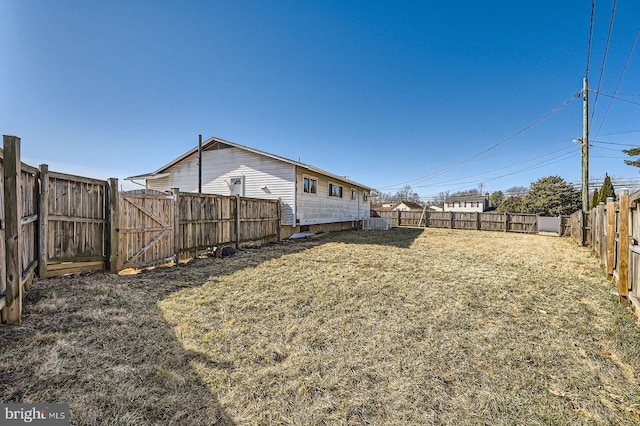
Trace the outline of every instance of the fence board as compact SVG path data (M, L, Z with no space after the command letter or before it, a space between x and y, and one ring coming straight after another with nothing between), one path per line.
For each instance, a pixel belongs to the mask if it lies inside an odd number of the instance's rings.
M222 245L235 244L237 239L236 234L240 235L236 243L262 242L279 238L280 214L280 202L276 200L265 200L239 197L239 212L236 197L202 194L180 193L178 198L179 238L177 246L181 257L194 255L199 251L215 248Z
M100 180L49 171L43 164L40 168L42 185L46 185L48 200L42 200L42 210L46 212L45 227L46 236L44 243L47 266L40 271L46 276L59 275L62 269L67 273L98 270L105 270L107 261L106 245L107 239L107 215L106 202L108 181ZM103 267L97 268L95 259L101 259Z
M20 158L20 139L14 136L4 136L3 137L4 152L3 163L4 196L5 242L5 250L2 267L6 268L5 283L4 305L2 309L2 321L14 324L21 324L23 283L22 278L24 270L22 260L23 251L22 246L24 235L22 231L22 216L23 204L22 200L23 190L22 174Z
M166 262L175 256L174 245L174 204L173 197L161 192L150 190L137 190L120 193L119 201L119 256L118 269L143 267Z
M4 141L13 159L13 166L8 170L4 149L0 149L0 256L3 260L0 269L0 306L3 321L20 322L22 293L36 275L43 277L86 271L110 270L115 273L124 267L137 267L160 263L176 258L176 253L181 251L191 252L233 243L262 242L280 238L281 201L194 194L182 194L176 189L173 196L142 190L119 194L117 190L117 178L108 181L49 171L47 164L36 168L20 162L20 138L5 135ZM10 221L14 238L7 238L7 225ZM8 286L8 267L13 278ZM12 205L7 206L6 190Z
M5 231L4 208L4 171L3 167L4 161L4 157L2 148L0 148L0 260L1 258L4 265L5 253ZM2 267L0 267L0 295L3 295L5 294L6 290L6 271L4 266ZM3 296L0 296L0 300L4 300Z
M392 226L422 226L438 228L477 230L537 233L538 228L537 221L538 216L533 214L516 214L488 212L454 212L446 211L440 212L426 211L424 215L420 212L408 212L371 210L371 217L384 218L391 221Z

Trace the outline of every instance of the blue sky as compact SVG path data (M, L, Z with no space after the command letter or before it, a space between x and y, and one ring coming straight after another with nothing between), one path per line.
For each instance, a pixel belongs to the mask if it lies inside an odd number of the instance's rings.
M153 171L197 145L198 135L215 136L307 163L390 193L407 183L424 198L443 192L477 188L481 182L489 192L527 185L543 176L560 175L570 182L581 182L579 145L572 140L582 136L582 98L578 97L586 73L591 9L589 0L491 1L172 1L0 0L0 49L3 58L0 73L2 133L22 137L22 159L30 165L49 164L51 170L100 178L124 177ZM597 0L595 9L589 78L592 89L600 88L600 96L590 92L590 102L595 111L591 127L591 177L640 178L639 169L624 165L621 149L640 145L640 45L629 55L640 24L640 1L618 1L608 49L606 43L614 0ZM541 121L537 121L570 99L569 103Z

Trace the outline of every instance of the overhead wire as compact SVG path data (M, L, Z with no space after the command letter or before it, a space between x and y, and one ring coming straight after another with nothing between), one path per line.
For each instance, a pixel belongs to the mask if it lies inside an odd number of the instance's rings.
M600 125L596 133L595 138L597 138L602 128L610 110L614 99L615 99L623 77L626 71L635 48L637 42L640 35L640 28L638 28L635 38L628 55L624 66L616 85L615 89L611 97L604 115L600 123ZM597 100L597 94L596 97Z
M636 129L638 130L632 130L617 132L615 132L603 134L603 136L608 136L624 134L639 133L640 133L640 129Z
M638 145L636 144L628 144L611 142L595 140L590 140L590 144L597 143L610 145L625 146L634 147Z
M552 109L552 110L528 125L504 139L480 152L456 163L450 165L440 170L420 177L395 184L382 187L379 189L391 189L401 187L411 183L420 182L439 176L457 168L487 153L511 140L535 126L566 106L575 99L581 96L581 92L579 92L561 104Z
M434 184L417 186L414 188L433 188L439 186L446 186L451 190L458 190L473 189L476 185L490 181L514 175L523 172L536 169L542 167L571 159L579 156L579 152L574 152L563 155L559 158L552 160L510 173L493 177L490 179L485 179L472 181L460 182L452 187L451 184L443 183L438 185ZM420 198L430 198L428 196Z
M616 96L615 97L611 94L604 93L600 93L604 96L610 97L620 101L626 102L631 104L640 105L640 102L633 101Z
M593 34L594 23L595 7L595 0L592 0L591 14L590 21L589 36L587 56L587 63L585 71L585 75L588 79L589 75L591 57L592 46Z
M548 157L566 151L570 149L574 149L574 147L570 146L569 147L558 150L539 156L505 166L487 171L465 176L436 183L432 184L422 185L425 187L431 185L438 185L457 182L461 180L467 179L480 176L486 175L519 166L539 159Z
M570 152L559 157L537 164L509 173L504 174L499 176L495 176L488 179L485 179L467 182L458 182L458 184L473 184L482 183L514 175L528 171L533 170L553 164L564 161L571 158L577 157L580 154L577 152ZM415 186L415 188L424 188L429 187L449 185L451 181L440 182L431 184L421 185Z
M591 127L595 113L600 91L608 54L613 26L614 22L617 0L613 0L613 4L606 43L604 52L603 59L596 91L596 96L593 105L589 127L591 131Z

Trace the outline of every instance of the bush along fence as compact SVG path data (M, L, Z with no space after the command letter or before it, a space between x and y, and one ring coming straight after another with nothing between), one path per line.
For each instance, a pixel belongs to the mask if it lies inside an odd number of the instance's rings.
M280 239L281 201L201 194L181 193L177 187L169 194L145 189L125 192L118 191L118 179L102 180L49 171L47 164L36 168L20 162L20 138L13 136L3 136L3 148L0 153L0 254L3 264L0 268L0 313L2 323L19 324L21 319L23 293L37 276L43 278L71 273L98 271L118 272L128 268L138 268L193 258L200 252L228 245L243 245Z
M640 319L640 191L630 195L628 189L620 189L619 199L616 203L613 198L607 198L607 203L602 203L588 212L578 211L571 215L571 221L572 237L580 244L591 247L598 258L601 266L611 280L616 283L620 304L631 304L636 315Z
M391 226L408 226L476 230L528 233L538 233L538 226L539 216L534 214L521 214L486 212L435 212L426 210L422 212L418 211L385 211L371 210L371 216L385 218L391 221ZM557 232L561 235L565 235L568 231L569 216L562 216L557 218L558 222Z

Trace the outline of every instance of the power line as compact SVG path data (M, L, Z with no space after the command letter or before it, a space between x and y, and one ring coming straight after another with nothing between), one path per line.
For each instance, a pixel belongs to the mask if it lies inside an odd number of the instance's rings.
M638 145L636 144L627 144L610 142L594 140L590 140L590 142L591 144L596 143L621 146L625 146L634 147Z
M603 57L603 61L599 77L596 93L596 97L594 101L591 118L591 124L593 121L597 104L603 76L607 58L610 42L614 20L617 1L618 0L614 0L612 10L605 49Z
M575 148L573 146L569 146L569 147L554 151L550 153L539 156L526 160L495 169L484 172L478 173L471 175L461 177L427 185L423 185L423 188L434 184L434 186L457 182L461 180L467 179L480 176L490 174L499 171L508 169L528 163L539 159L548 157L568 150L572 150ZM549 160L545 160L543 164ZM527 169L520 169L523 170L529 170ZM557 157L553 158L557 160Z
M636 130L632 130L617 132L615 132L603 134L603 136L608 136L624 134L639 133L640 133L640 129Z
M590 23L589 36L587 56L587 63L585 71L585 74L588 79L589 76L590 65L591 59L591 55L593 35L594 20L595 6L595 0L592 0L591 14Z
M480 152L472 156L444 168L438 171L413 179L399 183L382 187L379 189L392 189L416 182L421 182L428 179L439 176L457 168L481 156L503 144L511 140L540 123L567 105L576 98L581 96L581 93L579 92L566 101L552 109L552 110L525 127L499 142Z
M560 162L564 161L568 159L576 157L579 153L572 152L551 160L548 160L542 163L538 164L509 173L487 179L479 180L475 181L461 182L457 184L476 184L503 178L543 167ZM449 181L445 181L437 183L422 185L415 186L415 188L420 188L449 185Z
M633 101L619 97L620 96L614 96L610 94L604 93L600 93L604 96L610 97L615 99L621 101L637 105L640 105L640 102Z
M608 150L612 151L621 152L621 150L620 149L610 148L600 146L594 145L596 146L592 146L595 148L604 150Z
M596 133L595 138L597 138L602 128L610 110L614 99L615 99L620 85L629 63L637 42L640 35L640 27L637 32L633 43L628 55L624 66L615 88L613 95L610 99L607 109L605 113L598 129Z

